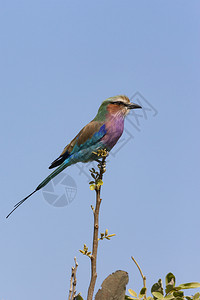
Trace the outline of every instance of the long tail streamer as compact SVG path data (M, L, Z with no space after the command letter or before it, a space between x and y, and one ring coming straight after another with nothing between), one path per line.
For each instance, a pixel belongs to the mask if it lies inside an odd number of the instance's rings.
M7 218L22 204L32 195L38 190L34 190L33 192L20 201L14 206L14 209L5 217Z
M15 205L13 210L8 214L6 218L7 218L21 205L31 196L37 191L44 187L44 186L48 184L47 183L62 171L66 168L69 164L68 165L66 161L64 162L57 168L46 178L41 182L33 192L20 201L16 204Z

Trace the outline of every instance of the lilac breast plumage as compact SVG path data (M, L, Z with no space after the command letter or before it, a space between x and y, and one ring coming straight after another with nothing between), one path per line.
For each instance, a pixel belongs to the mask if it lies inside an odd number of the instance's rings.
M113 117L109 119L106 123L106 134L101 140L108 150L111 150L121 136L123 132L124 128L124 120L123 116L119 116L117 117Z

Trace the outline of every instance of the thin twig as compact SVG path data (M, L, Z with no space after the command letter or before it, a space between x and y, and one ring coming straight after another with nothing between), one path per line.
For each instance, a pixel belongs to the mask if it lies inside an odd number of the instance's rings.
M73 287L72 296L72 300L75 298L76 292L76 285L77 281L76 277L76 273L78 265L76 258L77 257L74 257L75 265L74 271L73 274L73 280L74 278L73 283Z
M72 288L73 278L73 273L74 267L72 267L71 277L70 280L70 284L69 295L68 300L71 300L72 290L73 292Z
M75 267L72 267L72 269L70 281L70 287L68 300L73 300L75 298L76 292L76 281L77 283L76 277L76 273L78 265L76 258L77 257L74 257L75 265Z
M92 300L94 291L94 289L97 277L97 272L96 268L97 258L98 242L99 222L99 215L101 200L100 196L101 186L99 186L95 188L96 194L96 206L94 212L94 224L93 241L93 245L91 259L91 277L90 284L88 290L87 300ZM99 179L103 180L101 179L103 178L103 174L105 171L105 165L106 157L107 156L103 157L101 162L100 162L98 166L100 171L99 174Z
M146 276L144 276L140 267L136 260L135 260L133 256L131 256L132 259L136 265L140 273L143 280L143 287L146 288ZM146 293L144 296L144 299L146 299Z

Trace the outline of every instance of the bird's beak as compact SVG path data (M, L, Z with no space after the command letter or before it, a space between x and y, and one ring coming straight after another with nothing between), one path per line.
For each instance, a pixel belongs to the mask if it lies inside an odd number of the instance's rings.
M130 103L129 105L128 103L128 107L127 105L128 109L137 109L141 108L139 109L143 108L139 105L134 103Z

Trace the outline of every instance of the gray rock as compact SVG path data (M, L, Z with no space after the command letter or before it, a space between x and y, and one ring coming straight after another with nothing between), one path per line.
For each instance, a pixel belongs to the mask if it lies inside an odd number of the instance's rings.
M124 271L118 270L107 277L103 282L101 286L102 288L98 290L98 291L95 297L95 300L124 300L125 296L126 286L129 280L128 273Z

